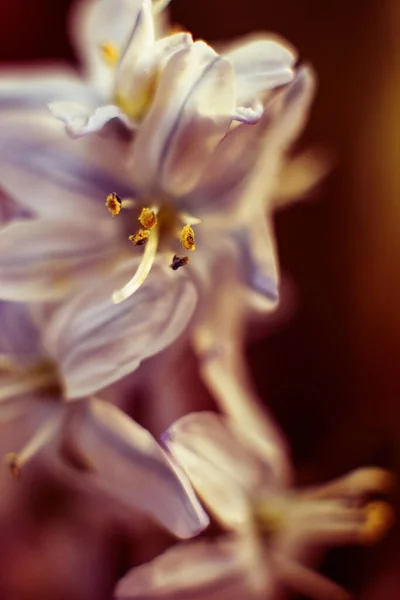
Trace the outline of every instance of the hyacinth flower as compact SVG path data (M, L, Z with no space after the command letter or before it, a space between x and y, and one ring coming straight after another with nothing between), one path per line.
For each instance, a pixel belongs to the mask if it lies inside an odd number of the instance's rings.
M393 519L392 508L382 500L373 500L374 495L388 492L392 483L392 476L380 468L361 468L341 478L323 485L298 490L285 486L275 475L270 463L262 460L240 441L237 435L237 424L220 415L205 412L191 414L178 421L166 434L167 445L187 473L199 495L226 533L213 540L202 540L174 547L150 563L134 569L121 580L116 590L118 600L141 599L164 599L250 598L254 600L281 597L283 591L293 591L314 599L336 598L343 599L351 597L341 587L311 569L309 565L315 558L315 554L328 547L345 544L369 544L379 539L386 531Z
M65 396L59 368L45 351L38 331L26 306L13 303L0 303L1 340L0 349L0 423L17 425L23 421L36 422L37 431L23 448L14 448L7 458L11 474L17 479L26 464L42 450L48 449L50 456L58 456L58 472L66 464L74 468L63 472L88 492L98 492L117 501L129 509L145 513L178 537L188 537L201 531L208 524L208 519L198 502L186 478L172 460L147 431L110 403L98 398L86 398L74 402ZM88 365L77 365L77 369L89 369Z
M211 299L223 268L236 261L240 287L246 291L246 298L263 298L267 310L277 302L277 273L274 244L268 217L269 203L286 153L305 119L313 90L313 73L302 68L294 81L269 104L257 125L240 124L226 132L230 117L215 120L206 116L209 110L230 113L235 94L233 71L222 59L209 70L207 78L199 78L195 66L200 55L211 54L204 44L195 45L173 57L162 75L154 102L133 143L114 135L70 140L50 116L15 112L0 120L1 137L0 160L2 167L1 183L4 190L27 210L33 212L33 217L9 223L0 232L0 294L3 299L22 301L51 301L70 298L58 315L43 320L51 353L65 370L63 376L70 398L90 394L134 370L141 360L171 343L188 324L198 300ZM96 378L85 378L86 387L71 381L69 365L90 359ZM180 256L179 246L193 256L186 266L187 254ZM191 91L188 97L182 94L183 81ZM64 331L63 344L58 343L60 329ZM198 219L196 243L192 231ZM65 342L74 330L73 343ZM137 243L143 234L147 243ZM147 339L137 338L139 330ZM123 168L128 157L129 169ZM187 147L187 131L191 142Z

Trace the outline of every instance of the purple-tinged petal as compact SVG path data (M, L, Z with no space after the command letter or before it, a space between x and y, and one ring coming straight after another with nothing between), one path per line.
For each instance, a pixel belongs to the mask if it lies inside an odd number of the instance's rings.
M79 453L89 466L89 470L85 475L89 481L130 508L138 510L151 516L178 537L185 538L198 534L208 525L208 518L199 503L187 479L173 463L149 432L131 419L116 407L107 402L95 398L80 402L75 406L77 410L72 423L71 447Z
M171 58L162 74L153 105L142 124L134 142L132 165L134 179L138 186L148 189L158 185L167 192L176 195L184 194L193 188L201 175L204 166L216 145L225 134L231 122L234 105L234 87L233 70L228 62L215 54L213 50L203 42L196 42L187 49L177 53Z
M251 499L266 479L273 477L269 467L242 445L229 425L228 418L211 412L201 412L187 415L179 420L164 434L163 438L169 450L187 474L199 495L211 511L225 527L236 529L244 526L251 518Z
M11 110L29 108L45 109L47 103L59 100L89 103L95 103L98 99L94 89L89 86L79 78L76 72L62 64L48 67L42 65L29 68L6 68L1 70L0 85L0 106L2 110L9 109Z
M132 196L133 191L128 182L123 160L124 144L113 138L107 138L107 142L99 144L99 140L94 136L75 141L66 136L61 124L54 119L46 108L45 112L26 111L23 115L20 110L13 113L8 111L0 115L0 185L9 196L31 212L47 218L75 218L82 215L97 219L104 215L104 204L107 194L117 190L124 197Z
M8 356L19 365L27 364L31 363L40 356L40 342L39 333L33 322L27 305L18 302L8 302L0 301L0 353Z
M86 396L115 382L135 370L144 359L159 352L173 342L183 331L191 318L197 302L197 296L193 284L182 274L163 269L155 265L146 281L137 292L120 304L113 304L112 294L129 279L135 266L130 260L103 281L98 282L56 311L45 332L45 344L51 356L56 359L65 382L67 396L73 398Z
M0 297L5 300L29 302L57 299L71 292L77 286L92 276L100 278L106 274L111 260L115 259L113 242L114 236L113 223L105 221L97 223L95 229L91 220L87 219L80 221L32 219L10 223L0 230Z
M79 104L75 102L56 102L49 104L49 108L53 115L60 120L65 123L67 133L73 138L77 138L92 133L100 131L110 120L117 118L121 120L127 127L131 127L131 122L124 114L121 108L113 104L103 106L93 109Z
M267 588L261 589L257 584L257 573L255 573L251 550L245 540L226 537L213 541L200 541L178 544L151 562L131 570L118 584L115 593L116 600L266 600L266 589L271 589L273 579L266 563L263 575Z
M236 77L236 102L238 107L251 107L262 93L289 82L293 79L293 67L296 57L292 49L285 44L270 37L251 39L246 43L240 42L235 48L224 55L232 63Z

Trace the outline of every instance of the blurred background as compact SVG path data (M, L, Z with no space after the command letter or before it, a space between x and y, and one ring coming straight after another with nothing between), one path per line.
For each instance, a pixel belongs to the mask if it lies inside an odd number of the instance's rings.
M228 40L252 31L275 31L298 47L302 59L313 63L319 77L319 90L304 142L317 143L331 151L336 161L336 168L312 199L279 213L275 223L283 272L295 291L296 305L292 315L266 338L249 344L249 356L258 388L289 438L300 484L327 479L364 464L376 464L394 469L400 475L400 169L400 6L399 0L337 0L328 3L317 0L256 0L242 4L224 0L172 0L171 19L207 41ZM74 62L75 58L65 30L70 0L1 0L0 59L6 62L63 58ZM351 588L362 600L397 600L400 596L400 531L398 527L375 548L336 550L325 559L324 571L340 583Z

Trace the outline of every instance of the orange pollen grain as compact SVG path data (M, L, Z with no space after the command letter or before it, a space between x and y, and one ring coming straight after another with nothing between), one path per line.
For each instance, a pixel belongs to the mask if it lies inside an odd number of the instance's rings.
M143 208L140 215L138 219L141 225L146 229L153 229L157 224L157 217L154 211L148 208Z

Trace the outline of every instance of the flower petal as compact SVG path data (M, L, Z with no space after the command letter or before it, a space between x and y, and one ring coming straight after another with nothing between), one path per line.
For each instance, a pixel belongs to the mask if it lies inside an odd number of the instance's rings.
M40 348L39 332L34 325L27 305L18 302L0 302L0 329L1 333L0 342L0 353L6 355L17 362L18 365L30 363L39 356Z
M296 57L292 49L285 43L267 36L260 38L252 38L246 43L240 41L234 49L224 55L231 63L235 71L236 81L237 107L251 107L262 93L289 82L293 79L293 67Z
M212 412L191 413L180 419L165 433L163 438L169 450L185 471L198 493L210 510L225 527L234 529L243 528L251 517L251 499L265 479L272 476L268 466L246 449L238 440L230 426L227 418Z
M71 25L71 32L77 51L84 63L86 75L99 91L105 100L111 99L115 77L115 68L104 61L101 54L101 45L110 44L121 52L126 44L130 33L143 4L142 0L87 0L76 3L76 7L72 14Z
M74 102L56 102L49 104L49 108L54 116L66 124L66 132L73 138L77 138L95 132L99 131L111 120L117 118L121 120L126 126L131 127L130 121L124 114L121 108L115 105L107 105L92 109Z
M208 525L208 518L198 502L190 485L185 476L177 469L149 432L131 419L116 407L107 402L95 398L77 403L78 411L72 423L73 446L87 461L90 468L86 475L89 481L129 507L149 514L178 537L186 538L197 534Z
M134 143L132 162L133 175L138 186L148 189L159 184L166 192L177 195L185 194L194 187L200 176L203 168L214 148L226 132L231 122L234 105L234 84L232 68L228 62L215 54L213 50L203 42L196 42L188 48L177 53L171 58L163 72L152 107L143 122Z
M115 138L107 139L107 143L99 144L96 138L84 138L78 142L68 138L60 125L46 109L45 113L32 111L11 113L8 111L0 115L0 186L17 202L32 212L44 217L75 218L79 215L86 215L98 220L104 213L104 202L107 194L116 189L124 197L130 197L134 193L127 181L127 177L121 157L125 148Z
M7 109L40 108L45 109L47 103L58 100L95 103L98 99L94 89L80 79L75 71L61 64L53 67L40 66L40 71L37 67L27 68L14 68L2 69L0 81L0 108L3 110Z
M119 600L185 600L263 600L267 591L258 589L253 580L251 554L246 542L226 536L215 541L204 540L176 545L149 563L133 569L120 581L116 588L115 597ZM270 581L268 587L272 587Z
M0 229L0 297L5 300L31 302L41 300L51 300L62 297L74 289L77 284L92 274L100 278L112 257L113 222L99 222L94 229L90 219L79 221L32 219L12 222Z
M146 282L138 291L121 304L112 303L112 293L126 282L135 266L129 261L107 278L76 297L56 311L45 332L45 345L51 356L56 359L65 381L66 393L69 398L83 397L109 385L135 370L144 359L159 352L173 342L187 326L196 305L197 297L193 284L182 274L164 270L155 264Z

